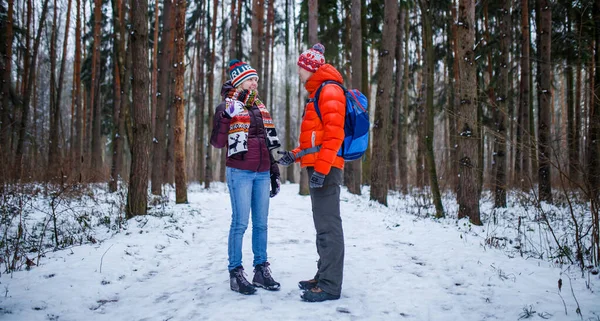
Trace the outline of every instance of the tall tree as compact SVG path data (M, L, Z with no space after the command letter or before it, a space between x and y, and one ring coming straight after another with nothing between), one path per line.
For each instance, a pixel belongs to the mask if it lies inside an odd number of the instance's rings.
M552 109L552 81L551 40L552 12L549 0L536 0L536 13L539 17L539 25L537 29L538 49L538 71L537 75L538 83L538 154L539 161L538 176L539 183L538 187L540 200L552 203L551 184L551 141L550 132Z
M496 171L495 180L495 208L506 208L506 181L507 159L506 154L507 116L508 79L508 73L509 65L508 65L510 33L510 0L503 0L499 2L500 8L497 19L499 25L497 29L500 46L500 55L498 58L499 72L496 78L497 84L496 99L493 103L494 106L495 130L494 154Z
M155 133L156 114L156 110L158 102L157 90L158 82L158 51L160 22L159 15L159 0L155 0L154 15L154 24L153 43L152 56L151 89L151 111L152 133Z
M273 112L274 105L272 101L269 100L269 96L271 88L270 83L270 74L272 70L272 66L270 63L272 53L271 49L273 41L273 35L271 31L272 27L274 24L274 4L275 0L268 0L267 20L265 41L265 45L264 49L265 53L264 66L264 75L261 81L262 85L261 95L265 100L268 106L270 106L271 112Z
M114 49L113 47L114 59L114 86L113 115L112 150L112 154L111 177L109 183L109 191L113 192L117 190L118 186L119 176L122 165L124 128L124 119L122 111L126 108L126 104L129 94L127 82L125 74L125 41L124 12L122 4L122 0L112 0L114 33L113 38Z
M159 54L157 84L157 93L155 94L157 101L154 125L154 134L152 148L151 192L155 195L162 195L162 187L167 169L166 159L167 151L167 139L166 135L167 125L167 105L169 104L171 77L170 78L173 62L173 45L175 45L173 24L175 19L172 1L164 1L162 20L163 26L161 40L159 46Z
M80 174L81 170L82 141L83 135L82 121L83 117L81 82L81 62L82 54L81 37L82 33L81 26L81 0L77 0L76 20L75 43L75 50L73 75L74 81L73 80L74 87L72 92L74 96L73 100L75 105L74 110L74 134L72 138L73 143L71 152L73 169L75 170L74 176L77 180L81 180Z
M531 137L529 128L530 118L530 41L529 14L528 0L521 0L521 36L522 38L520 64L519 99L519 103L518 122L516 130L516 136L517 144L515 153L516 153L515 175L520 179L520 184L521 188L526 189L530 188L530 183L528 178L530 177L530 167Z
M0 43L6 44L0 47L0 63L2 85L2 97L0 113L0 150L4 151L0 157L0 174L4 179L7 175L5 166L9 163L9 156L11 153L10 139L11 135L11 104L10 95L12 80L11 76L12 72L13 40L14 36L13 25L14 0L9 0L6 15L6 19L0 19ZM1 184L3 179L0 179Z
M211 32L209 41L212 45L207 46L207 51L209 54L210 59L207 66L208 75L207 78L208 104L208 132L212 133L212 120L214 113L213 99L214 95L214 76L216 41L216 22L211 20L210 29ZM212 148L210 144L206 144L206 155L205 162L206 160L205 177L205 188L209 188L213 178L212 165ZM213 0L213 17L217 16L218 0ZM207 14L206 19L207 19L206 26L209 26L209 14Z
M290 150L293 148L291 128L291 86L290 77L285 77L285 150ZM288 75L292 72L290 69L290 37L290 7L289 0L285 0L285 57L286 65L285 63L286 73ZM295 183L294 174L294 165L286 167L286 179L290 182Z
M49 0L45 0L43 4L37 31L33 46L33 51L30 60L30 65L28 73L27 84L24 85L24 91L22 109L21 120L18 129L18 141L15 153L13 172L16 177L20 180L22 173L23 159L25 144L25 140L27 140L27 130L30 106L29 105L32 99L32 91L37 58L41 37L48 8L48 4Z
M252 41L251 56L250 58L252 67L256 69L259 73L259 75L263 75L264 71L263 69L264 37L264 0L252 0ZM261 76L261 80L263 80L265 76Z
M186 0L177 0L175 7L175 57L174 61L176 66L174 74L175 78L174 106L175 118L174 136L175 158L175 173L176 195L176 204L187 203L187 188L185 150L185 107L184 86L185 66L184 62L185 56L185 46L186 42L185 31Z
M196 143L197 168L196 173L198 182L203 182L205 177L204 175L205 167L204 141L205 139L204 131L205 123L204 117L205 111L205 89L205 72L204 74L206 41L205 38L204 9L207 1L202 1L200 5L200 10L201 16L196 33L196 44L198 48L196 52L196 70L197 84L194 96L196 108L196 131L195 135Z
M600 22L600 0L596 0L593 9L595 41L595 54L593 58L595 60L594 81L595 89L594 93L593 105L591 106L589 115L588 144L587 148L588 152L588 182L593 203L595 203L595 212L594 217L596 229L595 240L598 245L598 211L600 207ZM597 254L600 258L600 253Z
M49 136L48 161L47 178L53 178L57 174L59 158L58 156L59 134L59 127L60 107L56 99L56 63L57 57L56 53L57 37L57 0L54 0L53 7L53 13L50 44L50 100L49 117L50 121Z
M132 57L136 58L132 60L133 122L132 130L133 138L131 149L132 156L126 214L128 219L136 215L143 215L147 214L149 156L151 137L151 123L149 111L147 107L149 102L149 77L148 72L149 68L148 57L148 0L131 0L131 16L132 26L130 37Z
M55 118L54 122L60 123L60 107L62 104L62 93L67 56L68 44L68 40L70 32L71 8L72 0L68 0L67 9L65 28L63 43L62 55L60 68L59 73L58 83L55 102L56 100ZM60 165L62 155L62 151L57 148L55 152L56 165ZM50 163L51 167L54 164ZM58 144L55 146L58 147ZM65 146L62 147L65 148Z
M382 204L387 206L388 183L387 179L388 149L389 147L387 142L389 125L391 97L393 89L394 49L396 45L396 35L398 15L398 1L394 0L385 0L385 6L386 10L383 25L381 46L379 54L378 72L377 95L375 111L373 134L373 152L372 156L373 162L378 165L371 170L371 192L370 198Z
M478 173L481 169L479 162L478 148L479 144L477 114L477 90L475 57L474 53L475 31L475 0L459 0L457 40L458 54L458 86L459 104L456 108L457 114L458 144L459 176L459 182L457 199L459 205L458 218L469 218L474 225L481 225L479 202L480 192L478 181Z
M101 41L102 9L103 0L94 0L94 21L92 53L92 77L90 93L90 109L93 113L90 113L90 118L92 130L91 139L91 169L93 177L98 178L102 170L103 162L102 163L101 124L102 110L100 102L100 71L101 65L100 61Z
M425 122L426 132L425 140L426 146L426 156L425 154L427 168L429 175L430 186L434 203L436 210L436 218L444 217L444 212L442 204L437 175L433 145L434 135L434 69L435 69L433 37L432 20L433 21L431 3L427 0L420 0L421 13L423 20L423 47L425 54L425 84L426 90L426 124Z
M352 46L351 50L352 78L352 88L362 88L362 19L361 0L352 0L351 25L351 30ZM344 180L349 192L353 194L360 195L361 193L362 169L362 159L345 163Z

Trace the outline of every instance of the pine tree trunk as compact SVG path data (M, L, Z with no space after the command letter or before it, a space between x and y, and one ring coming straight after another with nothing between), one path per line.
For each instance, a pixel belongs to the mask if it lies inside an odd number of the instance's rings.
M83 112L82 103L81 81L80 77L81 71L81 60L82 56L81 39L82 32L81 31L81 0L77 0L76 22L75 43L74 72L73 70L74 82L73 80L74 85L73 92L75 105L74 110L74 134L72 138L72 164L74 171L74 178L81 183L81 163L83 130L82 125Z
M2 98L0 114L0 148L3 152L0 158L0 187L8 175L8 165L10 161L9 157L12 153L11 148L10 139L12 131L11 118L11 106L10 93L12 81L12 66L11 62L13 54L13 40L14 36L13 27L14 0L8 0L8 7L6 20L2 19L0 27L0 43L6 44L0 47L0 53L2 76Z
M595 205L596 209L595 220L597 225L598 219L597 215L600 204L600 69L600 24L596 23L595 28L595 54L594 58L595 63L594 78L594 97L589 114L588 144L587 149L588 167L588 182L590 190L590 195ZM600 0L595 0L593 15L596 22L600 21ZM598 236L598 226L596 226L596 243Z
M292 140L291 119L291 88L290 77L285 77L285 146L285 150L288 151L294 148ZM290 57L289 50L290 52L290 21L289 23L290 15L290 7L289 0L285 0L285 62L286 60L285 68L286 74L291 74L291 71L289 67ZM286 180L292 183L296 182L294 175L294 169L297 165L291 165L286 168Z
M58 101L56 99L56 63L57 57L56 53L57 31L57 0L54 0L53 9L53 13L50 44L50 92L49 116L50 122L49 132L48 165L46 177L49 180L56 178L58 167L58 161L59 128L58 128L60 113L60 109Z
M109 192L115 192L118 187L119 176L121 171L123 154L123 145L124 126L123 117L121 112L126 105L124 104L129 94L126 82L124 61L125 49L125 45L124 14L122 7L122 0L112 0L113 12L114 38L114 57L115 61L114 76L115 81L114 88L115 93L113 103L113 124L114 124L112 136L113 137L112 152L111 178L109 182Z
M196 177L200 184L204 181L205 160L204 147L204 133L205 119L204 121L205 107L204 83L205 76L204 72L205 58L205 50L206 46L205 41L205 29L204 20L202 17L199 22L199 26L196 32L197 45L198 47L197 54L196 71L198 83L195 89L195 96L194 94L196 109L196 131L195 135L196 143L196 153L198 160L197 164ZM207 2L202 2L200 11L204 11L204 7Z
M155 0L154 28L153 39L152 61L151 82L151 119L152 125L151 129L153 134L155 133L156 121L156 115L158 100L157 92L158 90L158 56L159 34L159 28L160 30L159 21L159 0ZM154 168L153 161L152 163L152 168Z
M398 2L394 0L385 0L385 6L386 8L382 33L382 44L379 55L378 73L377 96L375 110L373 134L373 163L378 164L371 172L371 192L370 198L382 204L387 206L388 182L387 183L388 155L388 150L389 146L387 141L390 112L391 95L393 90L393 81L394 49L396 46L396 35L398 15Z
M453 54L451 58L452 62L449 68L452 74L451 86L451 98L448 105L448 124L449 158L449 171L448 175L450 178L449 180L452 192L457 193L459 180L458 175L457 141L457 134L456 109L459 104L458 85L459 76L458 61L458 49L457 32L458 28L456 23L454 23L457 19L456 0L452 0L452 14L451 27L449 28L451 32L451 42Z
M498 37L500 44L500 56L498 57L499 71L496 81L497 81L496 101L492 103L494 107L495 129L494 142L495 176L495 208L506 208L506 183L507 159L506 154L507 116L507 107L506 105L508 93L508 68L510 22L510 3L506 0L502 0L501 5L502 9L498 10Z
M157 100L154 125L154 136L152 140L152 160L151 183L151 191L153 195L161 195L165 174L167 170L166 157L167 159L167 107L169 103L169 94L171 83L171 74L173 58L172 45L174 42L174 35L173 24L175 20L174 15L173 5L171 1L165 1L164 3L162 20L163 22L162 39L159 45L160 50L158 62L157 91L155 96Z
M24 148L27 133L28 120L29 116L29 111L32 93L34 73L36 68L36 63L40 42L42 32L47 13L49 0L45 0L43 5L37 32L33 47L33 52L29 69L29 74L27 80L27 84L25 84L25 91L23 97L23 101L21 119L19 126L18 137L18 142L16 148L13 169L13 173L18 180L20 180L22 176Z
M351 27L352 46L351 50L352 56L351 60L352 68L352 88L362 89L362 48L363 44L362 39L362 28L361 19L362 15L361 8L361 0L352 0ZM356 195L361 195L362 162L362 157L361 159L345 163L344 180L349 192Z
M403 72L404 70L403 78L402 101L404 115L402 122L405 125L400 128L399 149L399 156L398 158L399 162L398 166L401 190L404 194L408 194L408 157L407 153L408 117L408 95L409 73L409 35L410 31L409 12L408 10L403 10L405 23L404 28L404 61Z
M425 127L426 134L425 138L426 148L426 157L427 170L429 173L429 181L434 204L436 209L436 218L440 218L444 217L444 211L441 201L441 197L438 183L433 144L434 138L434 104L433 100L434 92L434 71L435 67L433 39L432 21L433 17L429 6L427 0L420 0L421 14L423 18L423 37L423 47L425 54L425 66L426 106L426 120Z
M229 53L229 59L231 60L238 57L236 51L238 39L238 28L240 17L236 8L236 0L231 0L231 9L230 11L232 15L231 18L231 27L229 33L230 40Z
M147 212L149 156L151 139L151 121L148 106L149 101L148 50L148 23L147 19L148 7L148 0L132 0L131 7L132 19L132 28L130 33L131 41L131 55L136 58L132 60L133 120L133 136L131 168L126 213L128 218L138 215L145 215Z
M269 95L271 90L270 85L270 76L271 68L270 62L272 53L271 50L272 38L271 27L274 22L274 4L275 0L268 0L267 20L264 53L265 51L264 68L264 77L261 81L262 85L261 96L263 98L266 105L269 106L270 112L274 115L273 110L275 106L272 101L269 100Z
M185 56L185 42L186 44L185 29L186 0L177 0L175 7L175 12L176 16L175 23L175 63L177 66L174 73L175 79L174 107L175 115L174 139L175 149L175 172L176 200L176 204L187 203L187 189L186 168L185 145L185 134L186 130L185 123L185 107L184 86L185 66L184 62Z
M94 180L96 180L101 177L103 164L102 159L101 128L101 122L102 108L100 102L100 79L101 75L100 56L101 34L102 10L102 0L95 0L94 15L94 40L92 50L92 82L90 94L90 107L93 112L90 114L91 118L90 118L92 130L91 137L91 173Z
M208 46L208 52L210 52L210 60L207 67L208 69L207 85L208 97L208 133L212 133L212 121L214 113L214 79L215 56L216 44L215 40L216 34L216 23L213 21L211 25L211 40L212 46ZM206 156L205 183L205 188L210 188L210 183L213 179L212 148L210 144L207 144ZM214 0L212 13L215 18L218 5L218 0ZM207 27L208 25L209 16L207 14Z
M552 81L551 70L552 66L551 55L551 37L552 15L551 6L548 0L537 0L537 7L536 14L539 15L538 42L539 54L538 63L539 67L538 78L538 149L539 166L538 170L539 190L539 196L541 201L552 203L551 184L551 142L550 131L552 111Z
M457 113L458 145L459 175L459 184L457 197L459 206L458 218L469 218L474 225L481 225L479 204L480 192L477 175L480 170L478 147L480 141L477 117L477 90L475 56L473 51L475 38L475 0L459 0L457 40L458 44L458 56L457 54L459 73L458 86L459 104L456 109Z
M257 70L258 74L261 75L260 79L264 79L263 72L262 64L263 58L262 56L264 51L263 47L264 27L264 0L252 0L252 46L251 50L250 63L253 68Z
M528 1L521 1L521 30L522 39L520 65L521 70L520 75L519 105L518 124L516 130L516 138L517 142L516 151L515 175L519 181L519 186L524 190L529 190L531 187L530 159L531 145L531 137L529 128L530 118L530 55L530 39L529 16Z

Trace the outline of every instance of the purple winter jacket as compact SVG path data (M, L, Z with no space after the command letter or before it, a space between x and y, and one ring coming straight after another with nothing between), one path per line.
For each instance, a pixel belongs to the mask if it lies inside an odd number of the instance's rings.
M273 157L267 148L266 139L266 135L261 112L255 104L249 111L251 121L248 131L248 151L227 156L226 166L238 169L260 172L270 171L272 175L280 176L279 168ZM216 107L213 120L213 129L211 135L211 145L216 148L222 148L227 146L229 127L231 119L224 115L225 111L225 100ZM225 99L230 91L235 89L229 80L223 86L221 92L221 96Z

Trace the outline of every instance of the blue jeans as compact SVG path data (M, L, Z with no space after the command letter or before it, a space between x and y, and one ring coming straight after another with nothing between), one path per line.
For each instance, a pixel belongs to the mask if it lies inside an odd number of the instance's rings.
M261 264L267 261L267 225L269 205L270 181L270 175L269 171L261 172L257 172L227 167L226 172L227 182L229 190L232 208L232 220L229 233L228 244L228 257L229 261L228 268L230 271L238 266L242 265L242 243L244 234L248 226L250 210L252 213L252 248L254 256L253 265Z

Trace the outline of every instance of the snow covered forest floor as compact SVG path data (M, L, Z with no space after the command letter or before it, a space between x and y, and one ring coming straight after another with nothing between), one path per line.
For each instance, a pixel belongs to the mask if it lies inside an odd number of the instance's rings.
M227 186L222 183L213 183L208 191L199 185L190 185L187 204L174 205L174 190L167 190L168 197L153 199L150 215L124 221L125 192L107 193L105 185L69 189L34 185L23 191L6 192L0 202L2 237L0 264L0 320L402 320L600 320L600 279L597 267L589 266L582 272L575 257L571 212L565 204L533 206L528 195L510 193L508 209L493 210L493 197L484 194L481 203L483 226L474 226L456 218L457 206L453 196L447 194L443 200L447 218L433 219L434 209L427 193L414 190L408 195L390 193L388 207L369 201L369 189L365 187L361 196L351 195L342 187L342 210L346 247L343 293L340 300L321 303L301 302L297 281L313 277L316 267L315 234L308 196L299 196L297 184L284 184L280 194L271 200L269 226L269 259L274 277L283 285L279 292L258 291L255 295L244 296L229 290L227 267L227 239L231 213ZM247 274L252 277L251 227L244 237L244 264ZM575 219L585 227L590 215L585 203L574 204Z

